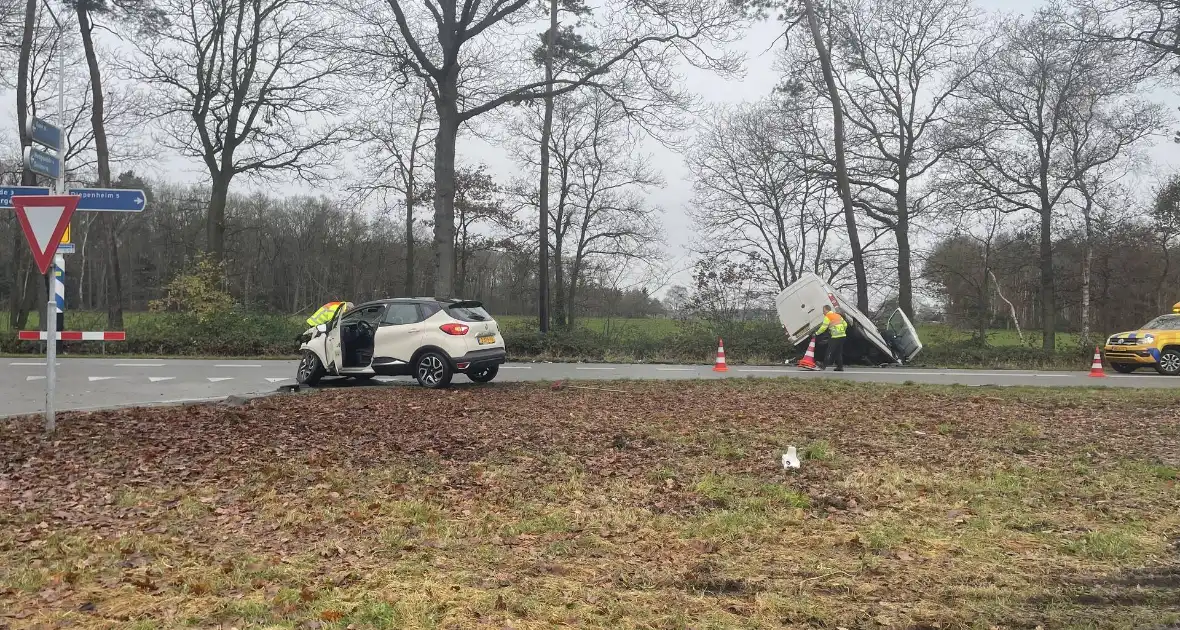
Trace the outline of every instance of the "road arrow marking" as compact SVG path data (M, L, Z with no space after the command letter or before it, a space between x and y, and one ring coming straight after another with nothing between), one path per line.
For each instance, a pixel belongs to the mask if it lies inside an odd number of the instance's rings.
M229 380L233 380L233 377L208 377L207 380L211 382L217 382Z
M118 378L113 376L90 376L88 378L90 382L100 381L111 380Z
M170 380L174 380L176 377L149 377L150 382L154 383L157 382Z

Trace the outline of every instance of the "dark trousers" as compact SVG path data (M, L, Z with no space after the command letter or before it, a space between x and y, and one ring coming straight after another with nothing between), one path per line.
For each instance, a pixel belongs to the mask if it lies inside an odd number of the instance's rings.
M825 367L829 366L834 362L838 368L843 369L844 365L843 347L846 337L833 338L828 341L826 352Z

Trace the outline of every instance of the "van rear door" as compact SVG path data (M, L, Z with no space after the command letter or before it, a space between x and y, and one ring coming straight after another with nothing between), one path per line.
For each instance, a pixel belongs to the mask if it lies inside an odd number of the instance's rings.
M776 298L776 308L779 319L792 345L797 345L808 338L815 329L822 323L824 305L836 307L836 297L830 294L825 284L819 277L812 274L805 274L780 292Z
M901 309L897 309L888 319L885 326L887 339L906 363L917 356L923 348L922 344L914 327L909 319Z

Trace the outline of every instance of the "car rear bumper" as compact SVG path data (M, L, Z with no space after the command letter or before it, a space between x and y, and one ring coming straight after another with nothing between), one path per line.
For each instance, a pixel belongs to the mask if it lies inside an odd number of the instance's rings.
M454 371L462 373L473 372L502 364L506 362L506 350L503 348L491 348L493 349L479 350L470 352L460 357L453 358L452 361Z
M1104 347L1104 356L1108 362L1115 363L1149 365L1154 365L1158 363L1159 359L1159 351L1153 348L1129 348L1125 346L1108 346Z

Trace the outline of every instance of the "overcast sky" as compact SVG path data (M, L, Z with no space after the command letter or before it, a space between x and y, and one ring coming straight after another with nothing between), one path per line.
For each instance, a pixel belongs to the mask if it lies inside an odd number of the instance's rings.
M683 72L695 91L708 103L736 103L756 100L770 93L780 79L773 69L778 45L773 42L780 35L782 25L772 20L753 26L738 47L747 57L745 77L726 80L707 72L687 67ZM654 156L654 164L661 169L667 182L666 187L650 196L650 201L662 209L668 260L679 271L674 278L675 283L686 284L690 278L687 269L696 236L685 212L692 199L692 181L680 155L650 141L644 149ZM459 141L459 160L467 164L486 163L502 182L506 183L518 174L518 167L509 159L506 150L469 135ZM166 155L159 160L127 166L151 176L175 181L196 182L205 178L202 164ZM274 194L309 193L332 194L338 191L329 186L312 189L302 185L258 185L241 178L233 183L236 192L264 189ZM1180 160L1180 148L1171 143L1161 142L1150 150L1153 173L1169 173ZM976 5L986 12L1015 12L1026 11L1042 3L1016 0L978 0ZM9 119L7 129L16 130L15 94L7 90L0 98L3 118ZM5 134L2 143L12 149L19 142L15 134ZM1170 105L1176 101L1170 92L1152 95ZM1143 190L1151 187L1151 174L1145 173Z

